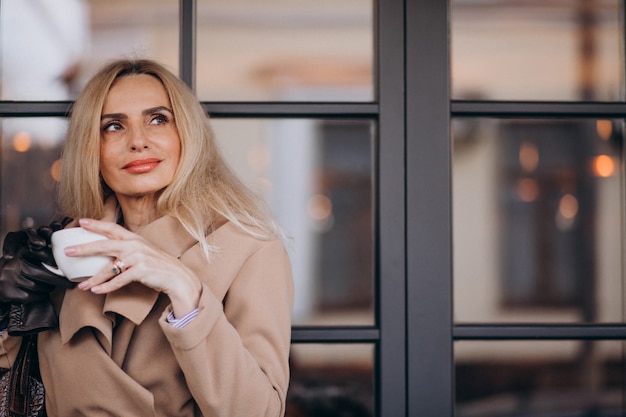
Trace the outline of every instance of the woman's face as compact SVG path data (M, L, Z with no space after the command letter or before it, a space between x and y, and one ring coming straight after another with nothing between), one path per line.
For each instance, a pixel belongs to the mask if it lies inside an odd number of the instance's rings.
M181 147L173 112L167 93L159 80L149 75L142 74L122 77L115 81L107 95L102 109L100 126L101 136L100 161L100 172L105 182L115 193L118 199L151 197L171 183L179 162Z

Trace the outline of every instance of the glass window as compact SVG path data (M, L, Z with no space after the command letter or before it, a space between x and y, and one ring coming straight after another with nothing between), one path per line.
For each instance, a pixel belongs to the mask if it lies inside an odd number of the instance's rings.
M373 148L372 125L369 121L221 119L212 122L223 153L239 177L267 200L289 237L287 244L291 257L296 285L294 315L294 324L371 325L374 321L373 304L373 178L372 157ZM60 151L65 132L66 120L55 118L9 118L3 120L2 179L3 232L31 225L48 224L56 212L55 193Z
M455 316L456 322L606 322L623 320L622 274L623 232L623 170L622 149L623 123L617 120L523 120L455 119L453 123L454 150L453 161L454 280Z
M287 401L287 417L374 417L374 379L373 374L374 346L366 344L293 344L291 352L291 378Z
M64 138L67 120L56 118L7 118L1 120L2 134L1 176L0 201L2 205L0 209L2 222L1 227L2 237L8 231L50 223L56 213L56 182L59 177L61 143Z
M456 404L455 417L540 416L623 416L626 411L624 407L624 343L620 341L495 341L489 342L455 342L455 376Z
M200 98L207 101L230 101L234 100L259 101L373 101L373 0L350 0L294 1L280 0L259 1L253 0L198 0L198 15L197 91Z
M280 223L291 238L288 243L294 272L295 288L294 324L373 324L373 167L373 127L370 121L344 121L295 119L273 120L240 119L213 119L213 126L225 158L245 183L265 197Z
M453 99L523 100L624 101L623 6L620 0L562 1L511 1L453 0L451 10L451 38Z
M90 12L91 41L90 48L84 67L85 76L88 77L105 62L110 59L125 57L153 59L166 66L176 74L179 66L180 15L179 13L180 1L176 0L85 0Z
M152 58L166 65L176 73L178 68L179 30L179 2L175 0L44 0L31 1L9 0L0 2L1 96L2 100L70 100L74 98L89 77L108 59L123 57Z
M66 100L70 98L73 84L77 79L81 63L89 48L90 27L89 22L89 11L86 3L79 0L51 0L29 1L10 0L0 2L0 59L2 83L1 88L1 99L6 100Z

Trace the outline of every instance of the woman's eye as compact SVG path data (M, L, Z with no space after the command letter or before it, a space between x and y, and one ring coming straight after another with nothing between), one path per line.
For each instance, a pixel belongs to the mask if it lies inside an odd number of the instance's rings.
M167 116L161 114L157 114L151 119L150 124L163 124L168 122L169 120Z
M106 124L105 124L102 130L106 132L115 131L121 130L122 128L121 124L117 122L111 122Z

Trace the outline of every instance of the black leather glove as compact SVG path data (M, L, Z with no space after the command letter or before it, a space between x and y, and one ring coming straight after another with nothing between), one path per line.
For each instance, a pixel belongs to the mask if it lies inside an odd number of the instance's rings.
M32 335L44 331L58 328L58 319L50 299L31 304L10 304L9 315L7 326L8 333L13 336L21 336Z
M41 227L36 230L29 228L7 234L3 247L3 255L0 259L0 328L6 328L11 335L21 335L30 334L57 327L58 321L50 299L50 293L55 287L70 288L76 285L68 280L49 271L40 264L45 263L52 266L56 266L50 247L50 238L53 232L62 228L66 222L54 222L50 225Z

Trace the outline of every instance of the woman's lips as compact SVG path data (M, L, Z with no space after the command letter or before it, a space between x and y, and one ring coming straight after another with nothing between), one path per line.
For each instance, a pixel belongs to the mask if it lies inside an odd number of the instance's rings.
M143 173L148 172L154 169L161 161L155 158L148 158L150 159L145 159L132 161L121 168L130 173Z

